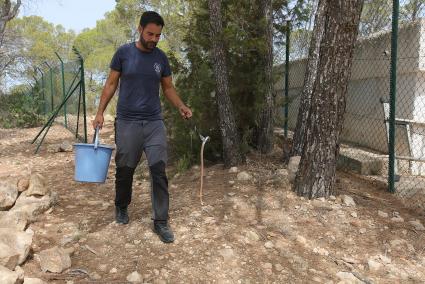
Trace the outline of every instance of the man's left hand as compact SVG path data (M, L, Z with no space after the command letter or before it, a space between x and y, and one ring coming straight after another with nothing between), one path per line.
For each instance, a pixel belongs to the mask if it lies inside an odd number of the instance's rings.
M192 117L192 113L191 109L184 105L183 105L179 107L179 111L181 115L184 119L188 119Z

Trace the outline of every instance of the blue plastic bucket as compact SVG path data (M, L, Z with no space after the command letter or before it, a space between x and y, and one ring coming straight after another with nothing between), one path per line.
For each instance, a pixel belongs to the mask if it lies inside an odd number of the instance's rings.
M111 157L114 147L107 145L99 144L99 131L100 130L96 129L95 138L92 144L81 143L77 143L73 145L75 154L75 169L74 178L76 181L83 182L104 183L106 179L110 162Z

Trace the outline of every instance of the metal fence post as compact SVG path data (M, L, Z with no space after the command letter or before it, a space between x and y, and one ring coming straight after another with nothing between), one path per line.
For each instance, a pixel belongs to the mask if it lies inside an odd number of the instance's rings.
M290 20L287 20L286 25L286 44L285 65L285 94L284 92L285 97L284 104L285 104L284 111L284 134L285 138L287 138L288 130L288 107L289 87L289 63L290 43L290 34L291 30L290 25L291 24Z
M82 97L83 111L84 131L84 139L86 144L87 142L87 117L86 106L85 79L84 64L84 60L77 48L73 47L73 51L75 52L79 59L80 63L80 90L80 94Z
M63 61L57 52L55 52L56 56L57 56L61 63L61 69L62 83L62 87L63 97L65 100L66 96L65 83L64 66L64 62ZM64 124L67 129L67 114L66 103L64 106Z
M395 191L395 122L396 100L397 74L397 52L398 30L399 3L399 0L393 0L392 26L391 43L391 57L390 80L390 101L389 124L389 141L388 146L389 156L388 179L388 188L389 192L394 193Z

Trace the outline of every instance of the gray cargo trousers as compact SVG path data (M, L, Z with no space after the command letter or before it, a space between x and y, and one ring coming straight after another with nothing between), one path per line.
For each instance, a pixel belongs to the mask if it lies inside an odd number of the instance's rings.
M151 179L151 198L153 215L152 217L155 222L167 222L168 218L169 204L168 182L165 170L167 159L167 150L166 129L163 120L145 121L130 121L115 119L115 139L117 148L115 157L116 165L116 179L115 184L116 188L115 205L121 208L125 208L131 203L132 189L132 185L134 172L144 152L147 158Z

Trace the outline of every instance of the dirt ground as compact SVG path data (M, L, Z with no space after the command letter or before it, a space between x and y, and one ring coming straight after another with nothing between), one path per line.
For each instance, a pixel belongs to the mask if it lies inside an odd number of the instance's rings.
M130 222L127 226L114 223L114 160L112 160L106 184L84 184L73 181L74 161L72 152L51 153L47 151L48 145L57 144L65 140L73 141L72 134L56 124L48 134L39 154L34 155L35 145L29 144L40 128L0 130L0 176L25 176L32 172L38 172L45 176L52 191L58 192L58 203L29 226L35 233L31 255L23 266L25 276L41 278L49 283L128 283L125 277L136 270L147 283L425 283L425 232L416 230L408 221L419 219L425 225L425 213L406 209L396 197L352 174L339 172L337 181L338 195L330 200L308 200L298 197L292 192L280 162L280 149L267 156L251 153L246 165L239 167L238 171L245 171L253 177L247 181L238 181L236 173L231 173L220 164L206 166L205 170L204 205L200 204L198 193L200 181L199 167L178 175L171 164L168 170L170 185L170 223L175 233L176 241L172 244L163 244L151 230L150 184L145 163L138 169L134 183L133 200L129 208ZM71 268L60 274L43 273L33 257L35 253L57 245L74 249ZM101 132L102 143L113 144L113 129L110 121ZM349 195L355 200L356 206L344 206L341 195ZM396 222L391 217L400 215L405 221ZM389 217L378 214L378 210L388 213Z

